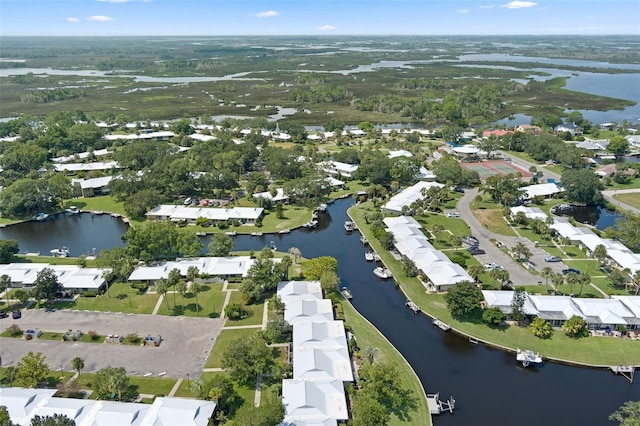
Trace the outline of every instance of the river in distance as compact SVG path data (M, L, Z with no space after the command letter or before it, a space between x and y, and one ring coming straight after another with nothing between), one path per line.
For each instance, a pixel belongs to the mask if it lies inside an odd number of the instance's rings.
M627 400L640 400L640 382L630 384L627 380L608 371L571 367L549 363L537 368L523 368L516 361L514 355L480 345L472 345L467 340L433 326L430 319L423 315L415 315L404 307L405 298L392 282L379 281L372 273L374 266L363 258L367 249L360 241L358 233L346 234L343 227L347 208L353 204L353 199L348 198L331 204L326 214L321 214L319 227L314 230L295 230L288 234L265 235L260 237L241 235L235 237L235 249L240 250L261 250L273 241L279 251L286 252L292 247L300 248L303 257L332 256L338 259L341 282L352 290L353 304L404 356L414 369L428 394L438 392L444 400L452 396L457 400L454 414L447 413L434 417L435 425L598 425L607 424L607 416ZM126 228L119 219L108 216L83 215L73 218L65 217L49 222L14 225L0 230L0 238L18 238L21 250L46 252L53 247L68 245L75 256L95 247L98 251L122 244L119 237ZM69 219L74 226L62 225ZM205 248L210 237L203 238ZM62 227L66 232L57 232Z

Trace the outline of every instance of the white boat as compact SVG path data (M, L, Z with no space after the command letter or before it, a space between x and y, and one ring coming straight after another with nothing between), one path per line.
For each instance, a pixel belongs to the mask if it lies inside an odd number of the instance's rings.
M44 213L40 212L34 218L35 220L39 222L47 220L49 218L49 214Z
M376 253L373 253L373 259L375 262L379 262L381 261L381 257Z
M80 213L80 209L76 206L70 206L70 207L66 209L66 212L71 214L74 215L78 214Z
M526 367L531 364L540 364L543 362L541 357L539 353L535 353L530 350L522 350L517 347L516 359L521 362L524 367Z
M421 312L421 308L414 302L409 299L407 299L405 305L405 306L411 310L415 313L417 313Z
M50 250L50 254L55 257L68 257L69 255L69 250L67 247L64 246Z
M351 291L346 287L342 287L341 290L341 292L346 299L350 299L349 300L353 298Z
M360 240L363 245L367 245L368 243L368 239L367 241L366 237L362 236L361 235Z
M350 221L345 221L344 226L344 227L347 232L351 232L358 228L357 227L355 223Z
M311 229L317 227L318 223L318 221L316 220L312 220L302 225L306 228Z
M451 329L451 326L437 319L433 319L432 323L436 326L443 330L443 331L447 331Z
M379 278L383 279L387 279L392 278L392 274L390 270L386 268L382 267L376 267L373 271L374 275L375 275Z
M320 212L322 212L326 211L327 207L328 207L327 204L323 203L324 204L320 204L320 205L316 210Z
M364 256L366 261L373 261L374 259L374 254L371 252L366 252Z
M272 239L269 244L269 248L274 251L277 251L277 247L274 241Z
M287 234L291 232L290 229L284 229L277 232L280 234Z
M225 234L229 236L235 236L237 235L237 231L226 231Z

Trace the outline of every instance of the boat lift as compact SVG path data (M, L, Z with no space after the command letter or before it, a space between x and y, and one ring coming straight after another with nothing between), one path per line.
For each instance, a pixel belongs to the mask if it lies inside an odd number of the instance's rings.
M619 374L626 378L632 383L634 378L635 366L624 366L620 365L618 366L614 366L610 367L614 374Z
M434 394L427 394L427 400L429 409L431 414L440 414L447 410L452 414L455 407L455 400L452 396L446 401L442 401L439 397L439 393Z

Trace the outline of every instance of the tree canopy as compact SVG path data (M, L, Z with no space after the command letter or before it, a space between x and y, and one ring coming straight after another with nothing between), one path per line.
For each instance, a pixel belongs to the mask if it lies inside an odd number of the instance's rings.
M603 197L600 191L601 185L597 176L591 170L585 169L571 169L564 172L561 179L562 186L565 188L565 194L568 200L578 202L585 203L589 205L597 205L602 202Z
M216 257L224 257L228 256L234 247L234 242L232 237L223 233L214 234L208 246L209 255Z
M6 240L2 239L4 240L0 240L0 263L7 263L11 262L13 256L19 252L19 245L17 240Z
M48 366L45 361L45 356L40 352L34 353L30 351L17 363L17 368L16 383L21 386L31 388L36 387L46 379L50 371Z
M97 372L93 381L92 388L98 397L98 399L106 400L125 401L133 401L138 395L137 387L130 385L129 380L123 367L106 367Z
M200 241L194 233L181 230L172 223L168 221L147 221L138 226L129 228L122 238L126 245L126 253L133 258L142 260L146 262L155 260L166 259L174 259L178 257L188 257L197 255L202 250L202 245Z
M233 340L225 350L222 355L222 364L224 368L228 369L231 377L239 383L246 385L252 385L256 383L257 375L271 375L275 370L275 362L272 349L267 346L265 340L257 334L251 337Z
M451 314L457 317L464 317L471 314L475 311L480 308L480 302L484 300L481 290L474 284L467 281L458 283L444 295L444 299Z
M34 282L33 297L37 300L42 300L51 301L56 297L56 293L62 292L64 288L58 279L58 277L52 269L48 268L44 268L38 272Z
M304 278L308 280L320 280L324 272L332 272L336 273L338 268L338 261L334 257L326 256L322 256L316 258L310 259L303 262L301 268L301 273Z

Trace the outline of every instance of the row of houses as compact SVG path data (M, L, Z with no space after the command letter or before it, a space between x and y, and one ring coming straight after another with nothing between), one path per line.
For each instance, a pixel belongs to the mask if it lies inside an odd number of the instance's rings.
M0 264L0 276L5 275L9 277L11 287L18 288L28 288L34 286L38 273L46 268L51 269L62 285L65 291L72 293L79 293L89 291L99 291L106 283L104 276L111 269L97 268L85 268L75 265L53 265L45 263L10 263L8 264Z
M321 284L317 281L291 281L278 283L277 295L285 305L284 319L293 329L292 356L293 370L293 378L282 380L282 400L285 411L283 425L292 426L322 425L329 426L348 420L349 416L345 387L355 379L349 354L346 334L343 322L334 320L332 301L322 298Z
M560 327L573 316L582 317L586 322L589 329L614 329L619 326L623 326L630 330L640 329L640 296L614 296L610 299L578 298L567 296L533 295L525 293L525 301L522 312L530 319L536 316L551 322L553 326ZM512 303L514 291L483 290L484 303L487 308L498 308L509 317L512 311Z
M0 388L0 404L6 407L11 421L15 424L22 426L30 425L33 419L37 416L44 417L58 415L64 415L73 421L76 426L116 425L123 426L189 425L194 426L208 426L212 420L216 407L216 402L200 400L169 397L156 397L152 404L133 403L110 401L103 401L54 397L57 390L53 389L31 389L14 387Z
M188 224L195 224L199 218L204 218L213 223L218 223L225 222L229 220L236 220L243 224L254 224L264 215L264 208L239 207L227 208L192 207L181 205L173 205L163 204L157 206L144 215L150 220L169 220L173 222L184 222Z
M189 268L194 267L198 269L198 273L228 279L232 277L246 277L249 270L256 261L249 256L230 256L228 257L201 257L162 262L158 264L149 266L137 266L127 279L131 282L143 282L151 284L160 279L167 279L171 270L177 269L182 277L186 277ZM271 259L275 262L279 262L282 259Z
M444 291L453 287L458 283L464 281L474 282L473 278L459 265L451 261L444 253L435 249L421 231L422 226L412 217L403 216L385 218L383 222L394 237L394 246L399 253L411 260L426 278L427 284L436 291Z
M382 208L383 213L396 214L402 214L405 209L409 208L414 202L424 198L423 191L426 191L432 187L442 188L445 185L431 181L421 181L409 187L408 187L388 200Z

